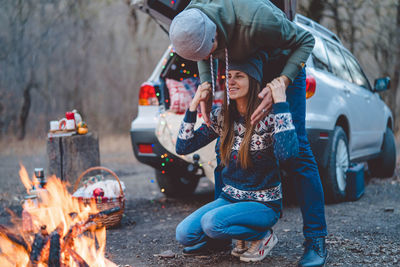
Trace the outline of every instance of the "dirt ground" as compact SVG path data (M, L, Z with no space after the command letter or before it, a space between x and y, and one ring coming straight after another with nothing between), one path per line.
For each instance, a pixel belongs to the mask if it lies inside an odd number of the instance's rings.
M294 266L303 252L302 220L299 208L293 205L285 207L283 216L274 228L279 240L271 255L260 264L244 264L226 252L217 253L206 257L183 257L182 248L175 239L175 227L186 216L202 205L213 199L213 185L205 178L201 179L195 194L191 198L181 199L168 199L163 196L156 183L153 169L138 162L134 157L128 136L122 137L108 137L100 138L101 164L115 171L126 185L127 205L121 226L107 231L107 257L121 266L282 266ZM366 178L366 187L364 196L359 201L326 205L326 215L329 234L327 240L329 255L328 266L400 266L400 167L395 176L389 179ZM19 163L24 165L31 174L35 167L46 167L47 161L45 141L28 141L21 142L0 142L0 224L7 224L10 218L5 208L9 208L20 215L21 211L20 203L24 194L24 189L18 177ZM174 258L163 258L155 255L171 249Z

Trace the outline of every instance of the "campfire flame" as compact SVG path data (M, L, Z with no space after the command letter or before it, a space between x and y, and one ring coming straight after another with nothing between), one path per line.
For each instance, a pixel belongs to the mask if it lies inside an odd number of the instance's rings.
M99 212L94 201L91 205L85 205L71 196L67 190L66 185L54 176L49 178L45 189L31 190L39 184L36 177L30 178L25 168L21 164L20 177L28 193L37 194L38 198L26 199L23 204L22 224L20 219L11 229L0 225L0 258L1 266L58 266L49 263L54 252L54 247L58 248L59 266L117 266L105 257L106 235L106 227L98 228L94 219ZM54 238L59 239L59 243L52 243ZM40 251L37 244L42 244ZM43 243L36 242L36 238Z

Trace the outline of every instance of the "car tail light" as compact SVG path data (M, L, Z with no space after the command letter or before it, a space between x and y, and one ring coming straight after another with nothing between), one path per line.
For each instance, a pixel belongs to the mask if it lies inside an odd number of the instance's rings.
M150 83L146 82L141 85L139 95L139 105L145 105L143 106L150 105L159 105L159 104L155 87Z
M152 154L153 152L153 146L155 145L151 144L138 144L139 153L148 154Z
M329 133L325 132L320 132L320 138L323 139L328 139L329 137Z
M315 94L316 86L316 81L314 77L312 76L307 76L306 79L306 99L310 98L311 97Z

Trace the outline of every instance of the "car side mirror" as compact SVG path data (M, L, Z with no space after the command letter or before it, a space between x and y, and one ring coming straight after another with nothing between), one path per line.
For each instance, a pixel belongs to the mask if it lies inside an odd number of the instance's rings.
M390 87L390 77L382 77L384 78L379 78L375 80L374 87L374 91L379 92L381 92L389 89Z

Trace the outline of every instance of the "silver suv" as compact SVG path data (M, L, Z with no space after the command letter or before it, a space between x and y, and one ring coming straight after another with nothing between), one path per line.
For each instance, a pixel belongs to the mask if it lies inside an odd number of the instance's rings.
M390 82L389 77L377 79L372 87L354 56L342 45L338 37L330 31L317 23L301 15L296 15L295 23L309 31L314 35L316 43L312 53L307 62L307 94L306 127L310 143L319 167L327 202L335 202L343 200L346 195L346 172L352 162L368 162L368 169L374 177L389 177L393 175L396 161L396 155L393 131L393 117L390 110L380 97L378 93L388 89ZM162 192L169 196L180 196L190 194L195 190L200 177L205 176L213 182L214 178L213 171L216 166L214 142L190 155L180 156L175 153L175 143L180 124L184 115L170 111L170 96L167 81L181 81L189 78L197 80L197 66L195 62L187 61L175 53L172 48L168 47L149 79L140 87L138 116L132 122L130 131L134 153L139 161L154 167L158 183ZM199 126L203 120L199 119Z

